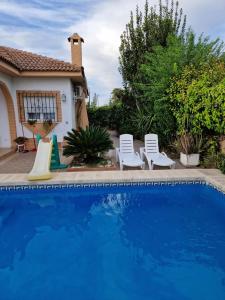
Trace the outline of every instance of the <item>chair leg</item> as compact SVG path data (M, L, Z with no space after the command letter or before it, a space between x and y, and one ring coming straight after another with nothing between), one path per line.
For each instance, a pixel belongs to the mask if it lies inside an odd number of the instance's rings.
M123 165L124 164L120 163L120 170L123 171Z
M152 165L151 161L148 161L149 170L152 170Z
M171 169L175 169L175 163L171 165L170 168Z

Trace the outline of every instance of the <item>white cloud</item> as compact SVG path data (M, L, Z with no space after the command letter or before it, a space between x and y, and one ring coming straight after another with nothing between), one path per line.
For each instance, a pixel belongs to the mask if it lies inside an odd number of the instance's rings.
M14 27L7 25L2 26L0 20L0 39L2 44L28 50L58 58L70 60L70 50L69 45L66 39L71 33L77 32L84 38L85 42L83 46L84 65L88 81L91 88L92 95L96 92L100 97L101 103L105 102L109 96L112 89L121 85L121 77L118 71L118 61L120 40L120 36L129 20L131 10L134 11L137 3L142 10L146 0L84 0L78 0L74 1L70 0L50 0L45 2L45 0L34 0L22 5L16 1L0 0L0 15L2 13L24 20L33 25L37 22L38 26L33 28L28 26L24 27ZM225 0L219 0L180 0L180 5L184 10L187 15L188 25L191 25L195 31L199 33L203 32L208 35L225 39L225 23L224 19L225 9ZM149 0L151 5L158 4L157 0ZM47 23L49 20L54 21L57 26L54 27L54 23ZM82 11L80 8L82 4Z
M13 1L11 1L1 0L0 5L0 13L3 13L30 23L34 23L35 20L52 22L56 21L58 24L59 22L64 23L69 19L70 21L72 18L71 9L66 7L66 5L62 8L59 9L61 10L54 9L54 6L48 7L49 8L41 7L36 7L32 1L29 3L23 4ZM73 8L73 14L80 17L84 16L77 8L76 12Z
M130 11L135 9L136 4L136 0L132 0L128 1L124 0L109 0L96 6L87 19L73 25L68 28L68 32L78 32L86 40L83 46L84 60L84 64L87 76L89 80L95 84L90 88L100 96L100 103L105 103L108 99L113 88L121 86L121 77L118 70L119 65L118 60L119 54L120 36L124 29L127 22L129 21ZM143 5L146 0L143 0L138 3Z
M124 29L126 24L129 20L131 10L134 11L137 3L142 10L146 0L119 0L109 0L96 6L87 19L67 28L69 32L76 31L82 35L86 41L84 45L84 64L88 78L94 85L95 90L100 96L101 101L106 102L104 98L107 90L109 94L113 88L121 85L121 78L118 69L118 60L119 54L120 36ZM224 20L225 6L225 0L217 0L216 6L211 0L180 0L180 5L183 9L185 14L187 14L188 26L192 26L198 33L203 33L208 34L214 37L220 36L221 38L225 38L225 24ZM157 5L158 0L150 1L150 5Z

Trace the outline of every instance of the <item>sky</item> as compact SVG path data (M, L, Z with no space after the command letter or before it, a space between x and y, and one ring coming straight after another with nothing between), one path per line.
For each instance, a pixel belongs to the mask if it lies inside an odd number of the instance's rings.
M137 3L142 10L146 0L0 0L0 45L12 47L68 61L70 61L70 48L67 39L72 33L76 32L84 38L83 51L83 62L90 92L91 99L95 92L99 97L99 104L102 105L108 102L112 88L121 87L122 83L121 75L118 70L119 64L118 60L119 54L120 36L129 20L130 10L134 11ZM180 0L180 5L187 16L187 25L192 27L196 33L208 35L212 38L220 38L225 41L225 0ZM158 0L148 0L151 5L157 4Z

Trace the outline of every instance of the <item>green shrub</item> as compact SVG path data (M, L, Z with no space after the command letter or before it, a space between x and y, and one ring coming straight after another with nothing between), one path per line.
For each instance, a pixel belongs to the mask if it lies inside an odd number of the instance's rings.
M217 168L218 164L219 152L219 137L215 136L205 136L203 140L203 146L201 156L201 165L206 168Z
M193 133L206 132L210 132L213 134L219 134L224 133L225 129L225 64L221 61L214 61L213 63L200 66L197 68L190 66L185 68L180 77L173 79L169 91L173 113L177 122L178 130L181 133L188 131Z
M111 105L99 107L89 107L88 110L89 121L92 126L97 126L109 129L114 130L120 131L120 129L123 125L123 123L126 123L127 114L127 110L125 110L124 105L121 104L123 103L116 103Z
M63 155L68 156L78 157L82 159L86 163L92 163L97 162L102 160L104 153L113 148L113 144L111 140L108 132L104 128L91 126L84 129L76 130L72 129L72 131L67 133L69 135L65 137L67 144L63 151Z
M88 111L89 123L93 126L98 126L106 128L109 128L110 118L110 114L111 114L110 110L110 106L103 106L101 107L88 107Z

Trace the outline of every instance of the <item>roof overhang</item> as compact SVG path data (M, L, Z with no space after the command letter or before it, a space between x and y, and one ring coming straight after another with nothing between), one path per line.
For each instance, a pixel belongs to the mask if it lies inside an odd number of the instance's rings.
M0 71L4 73L12 76L15 77L30 78L28 77L45 78L68 78L77 83L77 82L81 84L87 89L87 84L83 68L79 71L78 72L64 71L20 71L9 64L4 62L5 61L0 60Z
M47 78L48 77L52 77L69 78L79 80L79 79L83 80L83 76L82 72L77 72L59 71L21 71L19 74L20 77L43 77Z
M5 63L4 61L0 60L0 71L9 75L14 76L19 76L20 74L20 72L15 68L9 64Z
M19 78L20 77L27 78L31 77L42 78L67 78L71 79L74 83L80 83L87 91L87 84L85 76L83 70L80 72L71 72L53 71L49 72L37 71L26 71L20 72Z

